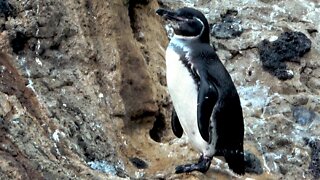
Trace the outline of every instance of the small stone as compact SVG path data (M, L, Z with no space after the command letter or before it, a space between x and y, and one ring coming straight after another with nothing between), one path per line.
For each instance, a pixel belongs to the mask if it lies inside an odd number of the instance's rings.
M248 151L247 150L244 154L245 164L245 172L248 173L261 174L263 173L263 169L261 165L261 161L252 153Z
M146 162L139 158L135 157L129 159L132 164L137 168L140 169L144 169L148 168L148 164Z
M222 21L220 22L214 23L211 28L211 35L217 38L224 39L228 39L235 38L241 35L243 31L243 30L240 19L236 18L236 16L238 12L235 10L228 10L226 13L226 14L221 15Z
M309 81L308 82L308 87L311 88L320 89L320 79L319 78L311 77Z
M286 175L288 171L288 170L289 169L284 166L280 165L279 168L280 173L284 175Z
M297 123L304 126L305 125L309 124L314 120L316 116L315 112L309 110L302 106L297 106L299 107L293 107L292 112L293 110L293 117Z
M293 102L291 103L295 106L307 105L305 104L307 104L309 100L308 96L304 95L298 95L293 97Z
M320 78L320 69L318 68L313 70L312 71L312 76L317 77L315 78Z
M6 69L6 67L2 65L1 67L0 65L0 73L4 73L4 72Z

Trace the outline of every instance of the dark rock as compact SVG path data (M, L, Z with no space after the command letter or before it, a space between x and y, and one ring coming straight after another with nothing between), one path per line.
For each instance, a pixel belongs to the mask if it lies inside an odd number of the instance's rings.
M306 143L308 144L312 151L311 156L311 161L309 167L311 173L314 177L315 179L319 179L320 177L320 140L316 139L316 140L305 139Z
M278 147L286 147L291 146L293 142L289 139L285 137L279 137L274 140L275 141L274 144Z
M280 173L284 175L286 175L288 173L288 169L284 166L280 165L279 168Z
M148 164L146 162L139 158L135 157L129 159L132 164L137 168L140 169L144 169L148 168Z
M263 172L263 168L262 168L260 160L252 153L248 151L247 150L244 154L245 164L245 172L247 173L262 174Z
M19 52L23 50L25 46L25 45L29 39L29 37L28 37L22 32L18 32L20 31L16 32L16 36L11 40L11 46L12 48L14 53L19 54Z
M316 117L316 113L307 109L306 108L302 106L297 106L299 107L293 107L292 112L293 110L293 117L298 124L303 125L303 126L311 123Z
M221 22L214 23L211 27L211 35L217 38L224 39L228 39L237 37L241 35L243 31L241 24L241 20L238 18L236 18L236 17L238 13L236 10L227 10L226 14L221 15Z
M276 76L281 80L285 80L293 78L293 74L288 71L286 66L285 61L290 61L299 63L300 61L299 57L301 57L310 50L311 46L311 40L306 37L303 33L299 32L283 32L278 38L278 39L273 42L271 42L265 39L258 46L260 58L262 62L264 69L268 71L272 74Z
M15 14L15 10L11 4L6 0L1 0L0 3L0 17L3 16L6 18L10 16L13 16L14 17L16 13Z
M312 36L314 37L318 32L318 30L313 28L309 28L311 29L307 29L308 33Z

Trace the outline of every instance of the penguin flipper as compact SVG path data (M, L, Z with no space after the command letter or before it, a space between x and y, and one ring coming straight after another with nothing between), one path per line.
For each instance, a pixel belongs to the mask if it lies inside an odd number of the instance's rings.
M203 139L209 143L211 142L210 129L210 121L212 118L212 113L215 105L217 101L218 95L217 90L213 84L207 80L205 75L201 75L200 78L200 84L198 96L197 118L198 127L201 135Z
M181 138L183 133L183 129L180 123L177 115L174 108L172 110L171 124L173 132L174 133L176 137Z

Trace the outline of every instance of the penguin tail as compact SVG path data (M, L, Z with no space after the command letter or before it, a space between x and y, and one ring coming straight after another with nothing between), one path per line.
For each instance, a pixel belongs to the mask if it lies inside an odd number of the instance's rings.
M241 153L229 153L224 155L226 162L227 162L230 169L237 174L242 175L246 174L245 173L245 167L244 156L243 152L239 152Z

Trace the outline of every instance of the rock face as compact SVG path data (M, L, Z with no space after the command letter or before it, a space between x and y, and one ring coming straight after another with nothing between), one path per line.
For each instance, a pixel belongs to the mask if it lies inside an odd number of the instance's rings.
M167 179L216 179L233 177L224 163L214 158L210 170L205 174L195 172L188 174L174 175L174 166L198 160L198 156L187 143L185 139L176 139L171 131L170 122L171 103L166 88L164 52L168 42L163 22L154 12L159 6L156 0L116 0L112 1L84 0L77 1L63 0L45 0L23 1L5 0L0 3L0 100L0 179L107 179L126 178ZM236 20L243 30L231 39L212 38L212 43L215 47L219 56L229 71L239 91L245 119L245 150L258 157L257 162L261 161L263 173L258 175L248 173L239 179L251 178L262 179L288 179L319 178L320 100L320 42L318 14L320 13L320 4L316 1L227 1L219 3L215 1L177 1L161 0L160 5L173 8L185 6L195 7L204 12L211 24L217 24L228 11L236 14ZM282 33L288 31L298 31L304 33L312 42L310 51L299 59L300 64L288 62L286 67L295 74L291 80L283 81L263 70L258 51L258 44L265 39L272 41Z
M1 177L12 179L20 178L25 179L58 178L104 178L110 176L131 177L135 174L125 169L132 164L127 165L132 155L139 156L136 151L131 145L130 139L138 137L131 134L136 130L145 129L145 136L139 140L146 142L146 138L153 143L149 133L155 122L166 125L165 121L169 105L164 82L164 70L163 48L166 44L165 32L154 13L154 9L158 7L157 2L148 2L144 4L135 4L122 1L105 2L99 1L80 1L76 3L72 1L60 1L6 1L7 4L1 6L4 16L1 20L2 33L1 38L1 87L1 144ZM156 133L151 134L160 141L164 128L160 126ZM11 16L10 10L20 12L15 16ZM89 167L101 170L96 171ZM127 153L128 148L132 154Z

